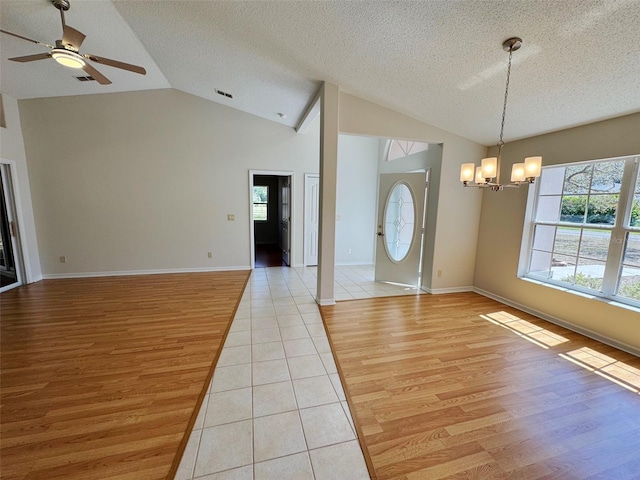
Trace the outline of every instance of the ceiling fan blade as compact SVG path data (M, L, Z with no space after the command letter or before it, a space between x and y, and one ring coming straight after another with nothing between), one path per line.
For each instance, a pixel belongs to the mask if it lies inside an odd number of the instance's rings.
M67 25L63 25L63 35L62 42L64 46L68 46L72 48L77 51L81 48L80 47L86 36L81 32Z
M102 85L107 85L113 83L92 66L88 63L84 64L83 69L86 73L92 77L99 83Z
M0 32L28 41L37 44L49 47L50 48L54 48L54 46L35 40L31 39L27 37L0 29Z
M146 75L146 70L142 67L110 59L96 56L91 54L85 54L84 57L98 63L118 68L136 73L143 75Z
M50 58L51 58L51 54L49 53L39 53L41 54L37 54L25 56L11 58L8 60L24 63L24 62L28 62Z

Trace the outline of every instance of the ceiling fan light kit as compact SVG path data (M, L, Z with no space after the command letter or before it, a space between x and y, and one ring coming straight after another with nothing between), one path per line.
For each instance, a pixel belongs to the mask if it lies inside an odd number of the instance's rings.
M85 37L83 33L67 25L65 21L64 12L70 9L70 0L51 0L52 4L60 11L63 33L62 39L56 40L55 46L45 43L17 34L3 30L1 32L51 49L51 52L12 58L8 60L23 63L50 58L64 66L76 69L82 69L99 83L104 85L113 83L87 62L89 60L124 70L144 75L147 71L142 67L90 54L82 54L78 52Z
M62 48L56 48L52 50L51 55L58 63L67 67L74 68L83 68L86 64L83 57L79 54L75 52Z
M460 180L465 187L489 188L493 191L499 191L505 188L517 188L522 184L532 184L541 175L542 157L538 156L527 157L523 163L517 163L513 165L510 179L511 183L505 184L500 184L500 166L502 149L504 145L503 136L509 85L513 52L518 50L522 45L522 39L518 37L513 37L504 41L502 46L504 50L509 52L509 58L502 116L500 135L498 143L498 157L490 157L482 159L481 166L477 167L474 163L465 163L461 165ZM475 186L469 183L475 181Z

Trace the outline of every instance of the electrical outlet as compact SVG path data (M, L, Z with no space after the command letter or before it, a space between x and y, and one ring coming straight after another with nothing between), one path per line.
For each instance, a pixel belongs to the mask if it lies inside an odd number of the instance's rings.
M348 254L351 254L352 253L352 249L350 247L348 250Z
M60 263L66 263L66 256L61 256L59 257Z
M208 258L211 258L209 259L213 258L213 256L212 252L208 252Z
M437 277L442 277L442 270L438 270L437 273Z
M227 220L230 221L235 221L235 215L233 214L228 214L227 216Z

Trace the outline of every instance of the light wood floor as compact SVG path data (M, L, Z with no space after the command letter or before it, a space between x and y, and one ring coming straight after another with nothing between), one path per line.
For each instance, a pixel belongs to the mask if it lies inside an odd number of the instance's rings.
M214 364L249 275L247 271L57 280L46 280L4 293L0 296L1 308L1 479L157 479L172 478L212 373Z
M469 293L448 295L356 300L321 308L372 477L379 480L402 480L451 478L578 479L628 480L640 478L640 359L481 296Z

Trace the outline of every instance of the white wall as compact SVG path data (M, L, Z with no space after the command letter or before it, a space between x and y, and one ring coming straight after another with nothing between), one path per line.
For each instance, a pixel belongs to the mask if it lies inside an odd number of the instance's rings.
M14 188L21 243L27 283L37 281L42 278L31 196L23 136L22 133L18 103L15 99L2 93L2 102L5 116L6 128L0 128L0 158L11 163L15 178Z
M482 195L476 189L464 189L459 182L460 163L477 162L486 155L487 148L458 136L375 104L345 93L340 93L340 102L339 131L343 133L421 141L429 143L442 144L442 161L436 225L431 283L431 291L441 292L470 289L473 284L477 236L479 224ZM442 277L435 275L438 270L442 271Z
M335 261L337 265L370 265L374 263L374 252L376 227L377 195L379 145L378 138L346 135L339 135L338 144L338 166L336 199L337 204Z
M611 342L640 353L640 316L638 312L533 283L517 278L517 270L520 251L528 188L521 188L495 192L484 192L474 286L547 317L557 319L574 327L600 336ZM636 154L640 154L640 113L531 138L507 144L503 150L502 174L508 176L513 163L520 162L527 156L543 155L543 165L550 165Z
M99 273L250 268L249 180L248 171L252 169L294 171L294 264L302 264L304 173L318 173L319 145L319 123L315 122L305 135L297 135L293 129L179 91L167 89L150 91L26 100L20 102L23 129L43 273L50 276ZM227 221L227 214L235 214L235 221ZM61 255L68 257L65 264L58 262ZM213 259L206 258L209 251L213 252Z

